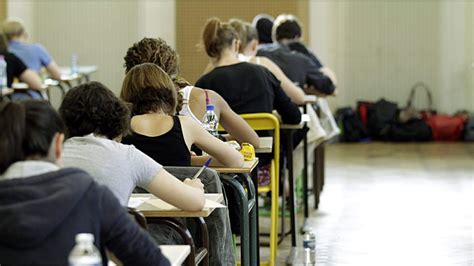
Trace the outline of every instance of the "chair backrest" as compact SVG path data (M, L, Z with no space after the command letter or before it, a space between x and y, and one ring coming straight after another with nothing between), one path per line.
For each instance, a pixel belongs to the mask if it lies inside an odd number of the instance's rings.
M127 206L128 212L142 228L146 230L147 228L147 221L145 216L138 210L134 208L128 207Z
M280 123L278 119L275 115L268 113L253 113L249 114L242 114L240 115L255 131L266 130L273 130L273 146L275 166L279 166L280 158ZM278 172L279 167L276 167Z

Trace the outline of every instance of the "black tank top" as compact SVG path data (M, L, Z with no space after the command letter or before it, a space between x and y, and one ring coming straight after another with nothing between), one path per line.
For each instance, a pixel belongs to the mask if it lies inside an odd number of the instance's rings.
M164 166L191 166L191 156L184 139L180 120L178 116L173 116L173 126L169 131L159 136L151 137L142 135L135 132L124 138L122 142L125 144L129 144L133 145L159 163Z

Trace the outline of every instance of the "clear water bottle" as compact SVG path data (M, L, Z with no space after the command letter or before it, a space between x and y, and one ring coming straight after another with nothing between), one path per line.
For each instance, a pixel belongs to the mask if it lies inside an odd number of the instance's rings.
M303 244L304 252L304 264L307 265L315 265L316 263L316 238L312 228L309 228L306 232L304 236Z
M3 55L0 55L0 89L3 89L7 87L7 64Z
M74 75L78 74L79 70L78 61L78 57L76 53L72 53L71 58L71 74Z
M202 121L205 129L212 135L216 137L218 137L218 125L219 123L218 118L214 110L214 105L210 104L208 104L206 108L206 112Z
M89 233L81 233L76 235L76 244L69 255L68 262L69 260L69 266L102 266L102 260L101 255L97 248L94 245L94 235Z

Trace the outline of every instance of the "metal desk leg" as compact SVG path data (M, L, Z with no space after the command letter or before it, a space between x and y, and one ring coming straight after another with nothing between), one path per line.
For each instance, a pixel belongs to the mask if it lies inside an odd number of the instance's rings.
M286 141L287 149L286 147L287 162L289 181L289 187L290 191L289 200L290 213L291 239L292 248L288 260L293 261L297 245L296 244L296 220L295 197L294 183L293 168L293 158L292 154L293 150L292 130L288 130L286 134Z
M308 147L307 132L304 136L303 156L304 160L303 175L303 192L304 214L304 220L303 225L301 229L301 233L303 233L307 231L307 219L309 216L308 192ZM306 105L302 108L304 109L304 113L307 113L307 107ZM305 128L307 128L306 123L305 124Z
M256 244L257 240L257 234L255 210L256 206L254 184L248 175L240 176L246 184L249 193L247 194L242 184L235 178L226 176L222 176L222 181L230 185L234 191L238 193L241 206L241 266L254 265L258 265L257 256L257 248Z

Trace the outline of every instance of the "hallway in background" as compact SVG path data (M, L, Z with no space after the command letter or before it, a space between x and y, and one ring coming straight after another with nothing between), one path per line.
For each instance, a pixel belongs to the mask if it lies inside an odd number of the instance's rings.
M310 223L316 232L317 246L317 265L444 265L473 265L474 235L473 230L474 194L473 188L474 168L474 144L454 143L397 144L381 143L369 144L335 144L327 146L327 166L326 181L319 210L311 214ZM283 265L288 254L290 239L288 236L280 247L278 255L279 265ZM302 222L300 215L298 222Z

